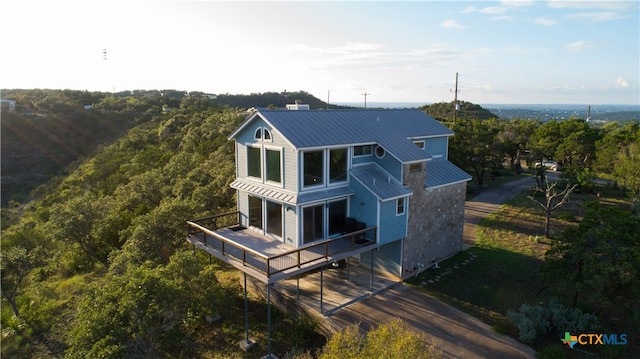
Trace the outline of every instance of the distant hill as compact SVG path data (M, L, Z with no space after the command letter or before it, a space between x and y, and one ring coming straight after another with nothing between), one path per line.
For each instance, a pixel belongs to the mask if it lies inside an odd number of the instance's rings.
M484 120L498 117L497 115L485 109L479 105L463 101L459 102L460 106L456 115L457 119L475 119ZM453 102L441 102L423 106L420 108L434 118L443 122L452 122L454 118L454 106Z

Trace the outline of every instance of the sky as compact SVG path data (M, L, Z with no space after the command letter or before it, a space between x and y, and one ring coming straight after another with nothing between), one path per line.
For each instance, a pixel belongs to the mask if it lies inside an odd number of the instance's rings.
M115 91L150 89L171 89L219 94L245 94L265 92L304 91L331 103L358 102L366 101L431 103L453 101L458 73L458 100L481 104L640 104L640 1L435 1L389 2L347 1L290 2L148 1L141 0L104 2L91 0L79 2L3 0L0 4L3 45L0 51L0 88L37 88Z

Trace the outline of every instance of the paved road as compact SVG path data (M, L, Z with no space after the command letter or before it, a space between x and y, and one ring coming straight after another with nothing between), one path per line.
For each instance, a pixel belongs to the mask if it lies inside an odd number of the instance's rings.
M394 318L400 318L406 321L414 330L426 333L433 343L442 349L444 358L535 358L535 353L533 349L507 336L497 334L485 323L453 307L432 298L421 292L402 284L396 284L387 290L334 313L328 319L338 326L343 326L353 323L359 323L365 330L376 324L387 322ZM486 190L467 203L465 209L465 217L464 242L469 245L475 243L475 227L481 218L494 211L523 190L534 185L534 179L529 177L514 181L498 187Z

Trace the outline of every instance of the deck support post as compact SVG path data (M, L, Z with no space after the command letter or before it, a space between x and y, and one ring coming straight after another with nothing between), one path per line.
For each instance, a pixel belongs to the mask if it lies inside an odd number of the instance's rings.
M300 277L299 273L296 277L297 284L296 287L296 298L297 302L300 302Z
M371 264L370 273L370 290L373 291L374 279L374 256L375 250L372 249L371 252L371 261L370 266Z
M267 284L267 306L268 314L267 312L268 326L268 351L267 358L271 359L271 307L270 300L271 284Z
M320 267L320 313L323 314L323 267Z
M350 281L350 257L347 257L346 263L347 269L347 281Z
M247 343L249 343L249 337L248 326L249 328L248 319L248 309L247 288L247 276L246 272L243 272L244 276L244 294L245 314L245 338Z

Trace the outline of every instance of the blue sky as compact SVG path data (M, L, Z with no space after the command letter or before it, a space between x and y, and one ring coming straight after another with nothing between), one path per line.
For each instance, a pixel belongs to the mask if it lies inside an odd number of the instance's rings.
M331 103L364 101L363 93L369 93L367 100L373 102L428 102L453 101L455 76L459 72L458 99L481 104L495 103L514 104L640 104L640 1L536 1L308 2L129 1L38 2L22 1L4 1L0 6L4 18L0 25L3 43L0 59L0 88L64 88L85 90L114 91L141 89L171 89L238 94L272 91L306 91L326 101L329 91Z

